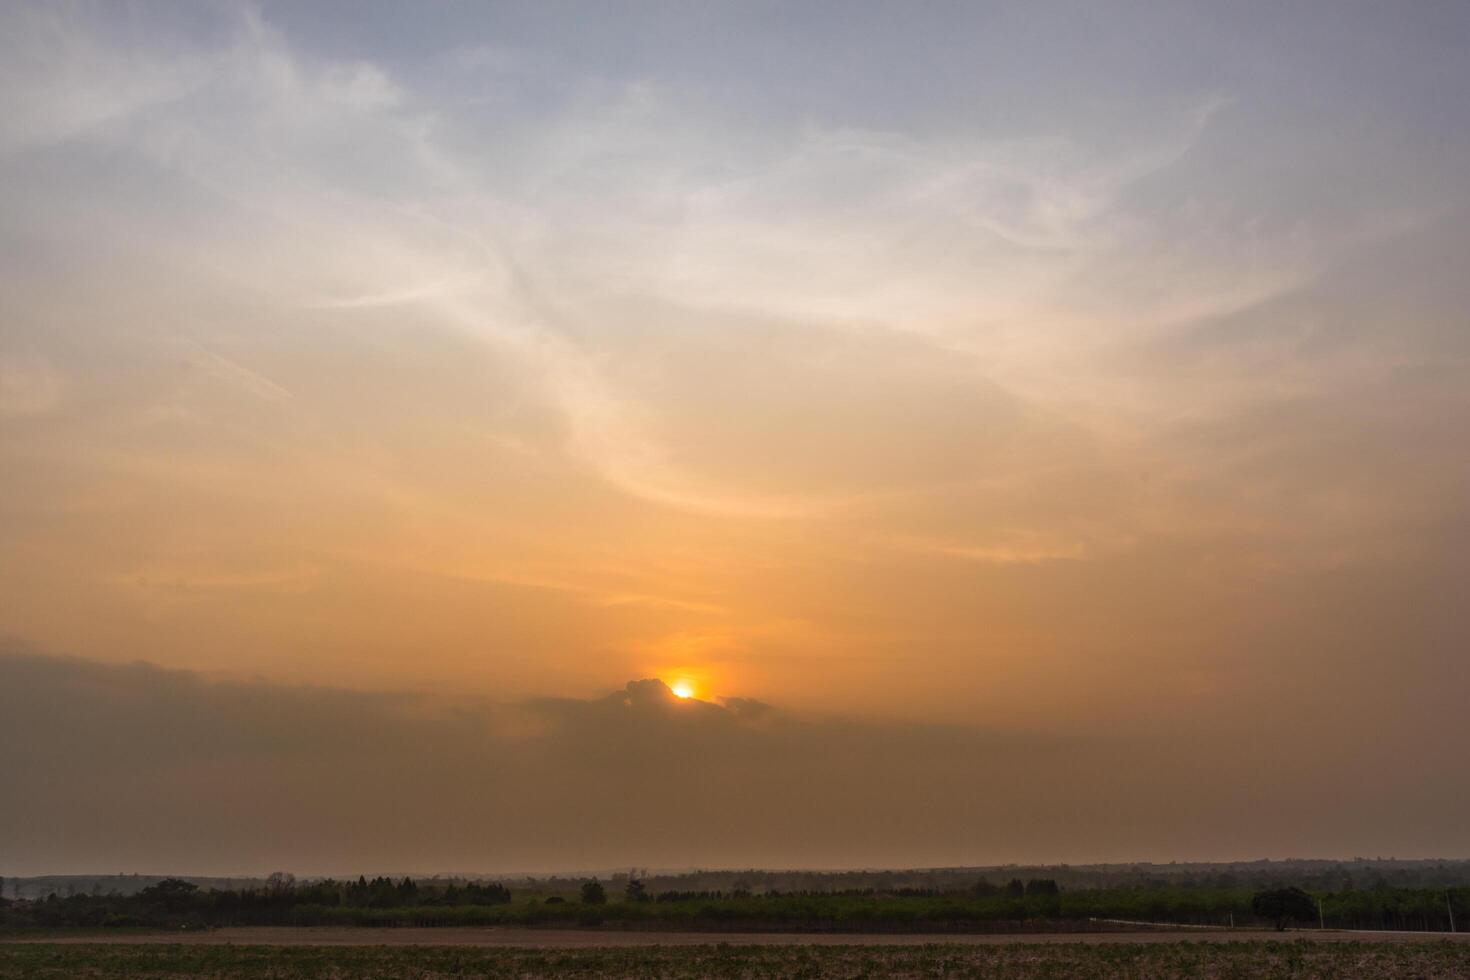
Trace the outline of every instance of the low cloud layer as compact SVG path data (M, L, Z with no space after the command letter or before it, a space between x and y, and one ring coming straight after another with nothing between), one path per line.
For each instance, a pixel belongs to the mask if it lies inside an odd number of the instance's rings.
M1365 759L1362 740L1340 745L1343 755L1301 763L1317 750L1304 726L1246 727L1219 738L1017 736L957 727L802 718L749 699L715 703L675 698L659 680L638 680L603 698L492 703L219 680L145 664L108 665L15 651L0 655L0 771L6 775L0 827L6 873L128 871L245 873L287 867L299 872L576 870L636 866L927 866L993 862L1381 852L1430 855L1461 849L1470 800L1450 750L1424 745L1416 766L1442 765L1434 781L1405 781L1391 755Z

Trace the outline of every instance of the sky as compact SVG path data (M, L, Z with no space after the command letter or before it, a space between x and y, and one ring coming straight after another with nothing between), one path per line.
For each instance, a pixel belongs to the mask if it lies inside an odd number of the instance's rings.
M0 784L0 872L500 871L627 867L855 867L1312 856L1470 857L1465 705L1470 702L1470 180L1470 9L1459 3L307 3L33 3L0 1Z

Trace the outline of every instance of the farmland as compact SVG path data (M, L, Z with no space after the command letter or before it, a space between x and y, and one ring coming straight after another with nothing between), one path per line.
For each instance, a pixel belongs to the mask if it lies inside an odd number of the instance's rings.
M596 902L557 893L548 897L491 886L462 888L380 880L359 885L333 881L241 891L204 891L173 879L131 895L75 895L0 904L0 932L21 933L38 929L97 928L207 929L227 926L613 928L639 930L778 931L898 933L1019 933L1095 931L1096 921L1112 919L1198 926L1270 926L1272 921L1255 913L1256 892L1242 888L1125 888L1067 891L1042 878L991 894L963 891L894 894L868 890L818 893L668 892L636 898L598 893ZM1350 890L1307 892L1289 924L1355 929L1451 931L1453 919L1470 923L1470 887Z
M1461 980L1470 975L1470 943L1444 941L1287 941L1044 942L905 944L794 943L667 945L496 947L461 945L307 945L291 946L154 943L0 943L0 976L3 980L124 977L154 980L200 976L222 980L339 980L347 978L575 977L742 978L793 977L824 978L895 977L1113 980L1117 978L1270 978L1364 980Z

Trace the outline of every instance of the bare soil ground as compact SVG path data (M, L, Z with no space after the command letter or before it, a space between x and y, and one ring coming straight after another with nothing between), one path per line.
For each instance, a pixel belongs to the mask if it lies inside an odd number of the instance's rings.
M1201 934L1160 933L1077 936L920 936L925 945L897 945L909 937L767 934L739 936L760 945L711 942L734 934L657 934L434 929L421 938L409 930L338 934L339 946L320 943L336 930L258 930L236 937L248 943L267 935L308 945L245 945L214 934L213 942L169 943L173 936L135 943L0 943L0 980L536 980L894 980L1376 980L1470 980L1470 943L1378 937L1379 941L1298 934L1298 939L1227 941L1241 933ZM474 943L559 942L556 948L515 945L404 945L405 939L439 943L451 932ZM395 945L360 945L368 937L399 943ZM567 942L604 944L568 948ZM662 940L666 945L627 945Z
M449 946L560 949L656 946L690 946L723 944L747 946L881 946L1054 944L1223 943L1271 940L1323 942L1418 943L1446 940L1470 944L1470 932L1453 934L1413 932L1364 932L1329 930L1294 930L1283 933L1252 930L1164 929L1128 932L999 934L933 934L764 933L444 927L434 928L275 927L236 927L197 932L51 934L44 937L2 937L0 942L17 943L134 945L139 944L287 946Z

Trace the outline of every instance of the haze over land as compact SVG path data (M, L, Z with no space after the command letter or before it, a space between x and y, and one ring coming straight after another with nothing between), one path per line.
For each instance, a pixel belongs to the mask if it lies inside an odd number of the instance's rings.
M0 837L0 872L498 870L697 865L823 867L1470 853L1465 705L1470 703L1470 223L1470 12L1463 4L907 5L400 5L0 4Z

